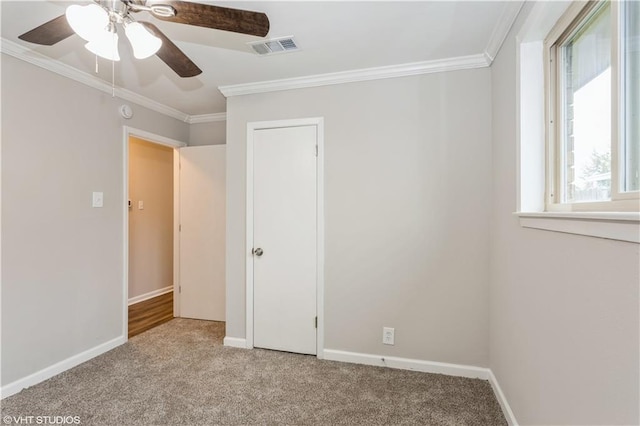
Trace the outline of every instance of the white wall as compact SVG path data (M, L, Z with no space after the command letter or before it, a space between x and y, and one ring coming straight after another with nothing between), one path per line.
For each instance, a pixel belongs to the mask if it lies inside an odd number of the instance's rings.
M2 55L2 372L3 386L122 335L123 329L123 146L123 124L179 140L188 140L188 125L133 104L134 119L124 120L117 114L121 100L6 55ZM91 208L91 191L104 191L104 208Z
M245 212L246 122L321 116L325 117L325 220L326 224L325 309L325 348L482 366L488 366L488 326L490 175L491 133L490 69L479 69L228 98L227 107L227 336L241 338L245 337ZM381 344L383 326L396 327L396 346Z
M491 227L491 259L490 364L520 424L639 424L639 410L639 323L640 245L539 230L521 228L512 213L516 208L516 50L515 37L532 6L526 5L492 66L493 134L493 203Z
M197 123L190 125L188 146L212 145L225 144L226 140L226 121L214 121L216 122Z

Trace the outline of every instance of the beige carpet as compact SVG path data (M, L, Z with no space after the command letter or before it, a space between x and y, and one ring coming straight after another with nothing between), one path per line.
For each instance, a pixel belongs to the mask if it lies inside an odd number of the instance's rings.
M319 360L314 357L256 349L250 350L223 347L224 323L176 319L129 340L127 344L2 401L2 416L79 416L82 425L202 425L225 424L302 425L390 425L401 424L424 425L505 425L506 421L487 381Z

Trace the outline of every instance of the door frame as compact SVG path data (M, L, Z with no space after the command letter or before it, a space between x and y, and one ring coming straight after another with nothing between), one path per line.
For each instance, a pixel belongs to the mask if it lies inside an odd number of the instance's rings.
M254 300L254 274L252 249L254 233L253 223L254 219L253 214L254 207L253 202L254 190L253 186L254 172L254 132L258 130L307 126L316 126L317 132L316 188L317 206L317 214L316 235L317 247L316 260L317 264L316 273L316 311L318 319L316 338L316 355L318 359L324 359L324 205L324 117L313 117L309 118L269 121L247 122L246 191L246 235L245 248L246 312L246 348L253 348L254 336L253 312Z
M179 316L179 293L178 289L179 267L179 237L179 225L180 221L179 212L179 156L178 149L187 146L187 143L139 129L123 125L123 212L123 288L123 336L128 340L128 299L129 250L129 211L128 207L129 193L129 140L131 136L139 138L155 144L166 146L174 149L173 163L174 215L173 272L174 316Z

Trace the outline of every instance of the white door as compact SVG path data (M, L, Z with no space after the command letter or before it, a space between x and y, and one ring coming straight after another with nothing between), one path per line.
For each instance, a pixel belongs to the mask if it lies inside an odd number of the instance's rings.
M224 145L180 147L180 216L179 307L180 317L208 320L225 321L225 268L226 158L226 150Z
M293 127L255 130L253 136L254 167L253 176L253 238L254 346L264 348L307 354L316 354L316 319L317 219L316 153L317 133L316 126Z

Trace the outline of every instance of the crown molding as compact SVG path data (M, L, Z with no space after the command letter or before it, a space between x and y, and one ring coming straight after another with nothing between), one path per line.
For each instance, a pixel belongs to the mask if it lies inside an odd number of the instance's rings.
M309 76L233 85L219 86L220 92L226 97L314 87L382 79L402 77L449 71L486 67L491 66L484 54L466 56L396 65L370 68L357 70L323 74Z
M485 56L491 65L505 40L519 13L524 4L524 0L514 0L512 1L505 2L502 13L495 27L494 28L484 52Z
M195 124L213 122L217 122L226 121L226 112L221 113L216 113L196 115L192 115L188 117L187 122L190 124Z
M226 97L323 86L409 76L449 71L487 67L491 65L524 4L524 0L513 0L505 3L501 16L493 30L485 51L481 54L427 61L307 76L242 84L219 86L220 92ZM4 53L109 94L113 92L112 86L99 78L41 54L9 40L1 37L0 52ZM120 98L137 104L170 117L192 124L226 121L226 113L218 113L195 115L190 115L124 88L115 88L115 95Z
M1 52L73 80L108 94L112 94L113 90L110 84L99 78L41 54L12 41L1 37L0 52ZM119 98L129 101L150 109L167 116L183 121L188 122L190 117L189 115L178 110L143 96L126 89L115 87L115 95Z

